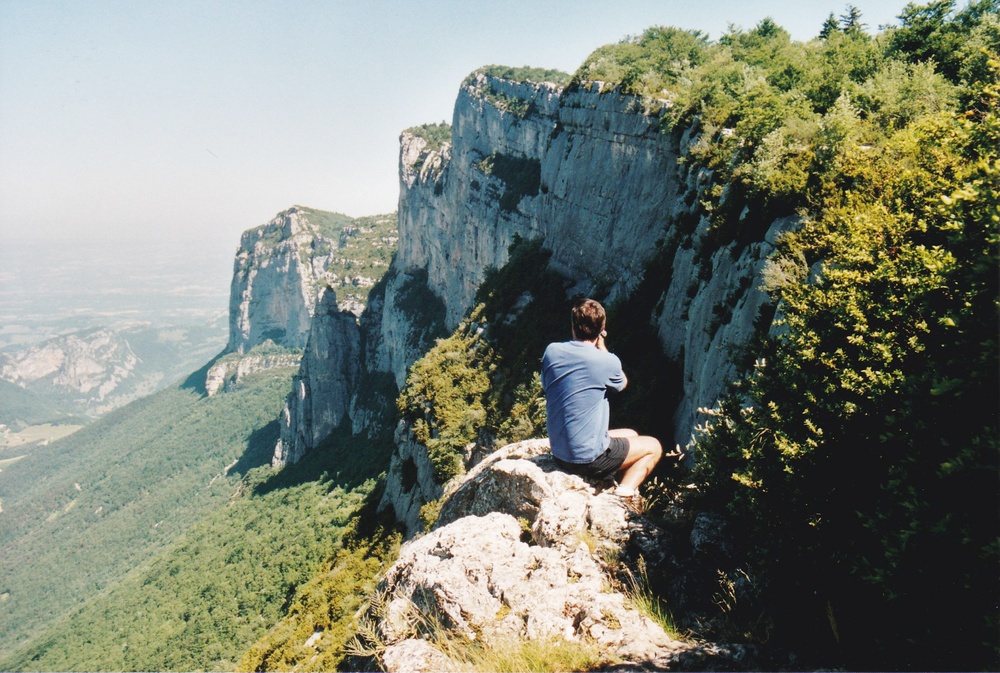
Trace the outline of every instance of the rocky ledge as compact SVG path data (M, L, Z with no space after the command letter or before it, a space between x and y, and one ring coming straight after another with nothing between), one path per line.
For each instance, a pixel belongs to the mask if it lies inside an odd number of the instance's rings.
M670 636L661 625L636 608L613 574L622 567L629 546L655 546L670 536L649 521L628 511L619 499L603 488L558 470L550 457L547 440L531 440L506 446L448 486L438 521L429 533L407 542L379 586L364 620L383 667L388 671L457 670L460 665L433 644L443 628L449 637L478 642L488 647L525 639L582 641L599 648L611 668L654 670L744 668L750 653L744 646L705 643Z

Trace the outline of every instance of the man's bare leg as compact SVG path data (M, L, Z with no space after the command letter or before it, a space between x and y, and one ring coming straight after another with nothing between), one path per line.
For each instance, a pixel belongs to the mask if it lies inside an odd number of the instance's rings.
M611 437L620 437L629 439L629 451L619 471L620 478L618 492L623 493L636 493L639 487L652 471L663 455L662 446L656 438L649 436L640 436L636 431L629 429L615 429L608 432Z

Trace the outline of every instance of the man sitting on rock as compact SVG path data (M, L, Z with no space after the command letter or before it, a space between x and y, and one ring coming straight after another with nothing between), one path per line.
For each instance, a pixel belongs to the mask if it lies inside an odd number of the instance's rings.
M619 358L608 351L605 342L606 313L601 304L593 299L582 299L575 304L571 313L573 341L552 343L546 348L542 362L541 383L546 396L548 430L553 458L562 470L591 479L601 480L617 477L619 482L615 492L632 511L641 511L641 498L637 490L664 454L660 442L652 436L642 436L630 429L609 429L610 410L607 395L608 390L619 392L626 387L627 381Z

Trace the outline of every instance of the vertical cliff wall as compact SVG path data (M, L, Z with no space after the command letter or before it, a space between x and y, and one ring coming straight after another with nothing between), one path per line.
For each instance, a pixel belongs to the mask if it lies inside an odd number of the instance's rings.
M302 349L306 343L318 291L324 284L324 274L330 259L331 247L316 224L304 209L294 207L280 213L267 224L247 231L243 234L236 256L230 296L230 334L227 348L229 352L243 353L268 339L285 348Z
M667 132L663 118L671 102L645 99L604 90L598 81L563 90L551 84L516 82L476 72L462 84L455 107L451 143L431 152L421 138L406 133L401 137L398 269L412 275L426 273L426 287L444 303L446 328L451 329L467 314L489 267L503 267L515 238L540 238L551 253L550 267L565 277L571 292L599 297L610 305L631 298L641 284L652 297L638 303L649 313L636 319L658 337L663 352L682 374L680 403L661 410L673 419L673 437L660 437L665 444L688 445L701 418L697 409L713 406L739 372L732 356L759 330L767 330L774 312L760 286L763 267L781 233L799 224L793 217L756 227L760 240L718 241L701 206L712 174L687 162L688 149L700 138L697 126L683 133ZM391 506L412 534L419 528L418 508L437 492L418 478L431 472L426 452L408 442L393 456L382 507ZM397 335L382 344L400 387L415 353L401 348L406 327L399 310L383 312L383 333ZM667 402L651 398L641 403L653 406ZM628 372L637 380L654 372ZM409 437L404 427L396 436Z
M361 368L360 330L354 314L338 309L336 291L327 289L320 294L299 371L293 379L292 388L281 416L281 436L276 446L272 462L275 466L296 462L310 449L316 446L346 420Z
M774 223L762 240L721 245L708 239L708 222L699 205L711 175L690 167L683 159L699 135L696 127L683 134L667 133L662 118L671 103L604 91L599 81L564 90L549 84L516 82L474 72L461 86L455 107L451 146L418 163L420 139L402 137L399 263L403 269L426 269L429 286L444 301L448 328L453 328L468 310L488 267L501 267L516 236L541 239L552 254L550 265L568 278L574 292L596 295L610 303L629 297L646 274L649 262L658 255L662 278L650 279L662 294L647 321L658 334L665 353L683 369L683 400L674 413L674 443L687 444L697 420L697 408L712 405L737 372L730 360L734 347L746 343L767 300L758 289L760 271L780 232L797 224L791 218Z
M407 164L415 156L413 139L404 136L401 157L400 233L399 262L403 268L425 268L429 285L446 302L448 327L454 327L468 309L487 268L503 266L513 239L543 237L555 268L580 283L580 292L602 289L612 299L627 293L635 286L664 231L677 192L675 143L661 133L659 109L649 109L636 97L600 93L597 85L568 92L547 84L520 83L475 73L462 84L455 107L451 148L434 159L438 169L415 171Z

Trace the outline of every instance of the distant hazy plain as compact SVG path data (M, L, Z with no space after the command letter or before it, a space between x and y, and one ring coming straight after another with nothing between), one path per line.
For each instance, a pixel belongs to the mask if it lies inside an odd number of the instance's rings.
M70 242L26 239L0 242L0 349L28 345L56 335L92 327L117 327L140 322L149 322L162 326L205 325L227 312L233 260L238 241L230 245L194 245L185 241L125 241L114 239L92 239Z

